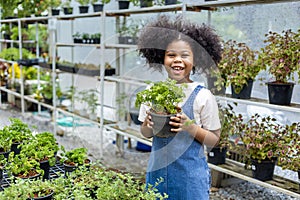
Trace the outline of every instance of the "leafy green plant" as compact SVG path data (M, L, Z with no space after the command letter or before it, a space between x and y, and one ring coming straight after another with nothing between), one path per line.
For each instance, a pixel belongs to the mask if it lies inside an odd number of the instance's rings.
M87 151L87 149L82 147L80 148L75 148L71 150L66 151L65 147L63 146L61 146L61 151L62 151L60 155L61 159L59 160L63 163L64 163L72 165L80 165L89 164L90 162L88 158Z
M11 152L8 159L9 165L6 165L5 169L6 169L9 175L13 175L20 178L26 178L40 174L43 174L43 170L40 169L39 164L40 166L39 162L34 159L32 159L28 158L25 154L20 154L14 155L14 152Z
M34 159L38 161L39 162L43 161L48 160L50 166L54 166L56 161L56 159L55 155L59 149L59 147L55 138L53 134L49 132L43 132L36 135L32 139L25 142L20 145L21 149L21 154L23 154L32 159Z
M132 20L128 20L128 22L121 25L121 27L117 29L117 33L119 33L121 37L122 36L127 36L134 37L138 37L138 34L140 30L143 25L142 21L134 20L136 21Z
M77 2L82 6L87 6L90 2L90 0L74 0Z
M99 105L98 101L99 101L98 97L98 93L100 93L95 89L90 89L88 90L83 90L79 92L76 98L77 99L81 102L84 103L86 103L88 107L88 109L91 113L95 114L97 110L97 106Z
M262 47L257 60L257 63L267 69L270 74L275 78L275 82L282 83L288 83L289 79L294 80L294 74L296 71L300 77L300 52L299 48L300 38L300 29L296 32L294 32L289 29L284 31L280 34L276 32L271 31L265 35L267 39L263 41L267 44L263 49Z
M9 119L11 123L12 124L4 126L3 129L4 134L8 134L10 135L10 139L12 142L13 143L20 143L26 140L28 140L32 138L32 132L29 126L18 118L9 118Z
M0 199L30 199L44 197L50 194L54 191L54 187L52 182L48 180L37 179L33 180L27 179L18 179L14 181L16 182L11 184L9 184L11 185L1 192L0 193Z
M7 158L5 158L4 154L0 154L0 169L2 169L3 170L6 165L8 162L7 163ZM2 173L1 171L0 173Z
M58 8L62 3L62 1L60 0L50 0L49 2L49 6L52 8Z
M0 58L1 58L8 61L16 61L20 59L20 50L17 48L11 47L13 48L9 48L3 49L0 53ZM24 48L22 48L22 58L24 59L28 59L36 57L31 52Z
M11 149L12 141L10 137L10 132L8 131L3 131L1 128L0 133L0 152L9 152Z
M150 84L152 85L147 89L145 90L137 93L136 97L135 106L138 107L142 104L144 104L151 107L152 110L157 113L171 114L175 114L181 111L178 105L183 99L185 96L183 89L187 86L185 84L177 85L175 80L168 79L165 81L161 81ZM149 84L152 82L148 82Z
M252 50L251 48L244 43L239 43L233 40L229 40L223 43L223 48L222 59L218 65L218 69L212 73L217 77L216 85L218 90L221 90L222 86L229 87L227 86L233 85L236 93L239 94L245 85L247 85L249 80L254 80L255 78L262 69L262 67L256 63L256 59L257 51Z

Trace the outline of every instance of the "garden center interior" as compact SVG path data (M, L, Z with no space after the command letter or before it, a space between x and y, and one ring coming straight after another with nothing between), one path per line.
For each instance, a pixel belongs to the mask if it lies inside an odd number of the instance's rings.
M39 133L48 132L54 140L55 152L63 152L59 160L54 153L55 163L49 167L51 172L40 181L49 183L53 192L52 199L154 199L158 196L132 196L125 198L121 193L123 189L116 190L107 183L105 192L107 196L101 196L100 185L94 194L88 193L74 183L72 187L58 180L77 179L73 176L67 176L62 161L71 150L83 148L89 161L121 173L127 172L135 177L144 177L151 149L152 140L142 136L140 132L140 123L137 119L139 108L135 107L136 94L147 87L147 81L157 82L167 79L167 74L149 69L144 58L137 53L137 42L140 29L160 15L175 17L179 14L194 23L210 25L222 39L223 54L216 73L210 77L198 73L191 75L191 79L199 82L214 94L220 107L220 118L222 126L223 143L227 148L222 161L216 160L216 151L207 152L208 165L211 171L211 199L300 199L300 29L300 0L185 0L181 1L161 0L151 0L147 3L135 0L67 0L21 1L8 0L0 2L0 138L0 167L0 199L22 198L23 192L28 196L29 187L21 182L14 182L13 163L18 161L10 153L18 154L12 147L14 142L12 137L14 131L27 132L30 126L30 140L19 146L19 150L25 151ZM268 157L271 151L277 158L272 168L264 168L272 172L271 177L256 177L254 172L257 167L248 162L254 157ZM132 187L143 193L139 184L132 184ZM63 184L70 189L62 192L59 184ZM128 2L128 8L121 8L121 3ZM107 195L114 192L119 198ZM23 160L23 166L31 161ZM83 170L78 176L88 173ZM77 191L71 195L66 193L72 191ZM115 185L118 189L126 186ZM240 92L234 89L241 87ZM241 133L233 133L238 129ZM257 154L251 158L251 153ZM84 13L83 7L88 8Z

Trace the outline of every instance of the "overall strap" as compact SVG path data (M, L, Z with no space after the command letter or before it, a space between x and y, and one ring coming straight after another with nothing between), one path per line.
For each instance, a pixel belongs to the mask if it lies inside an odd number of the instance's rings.
M194 119L193 108L194 101L196 97L199 92L203 87L204 86L199 85L197 86L196 87L188 98L184 105L182 107L183 111L190 119Z

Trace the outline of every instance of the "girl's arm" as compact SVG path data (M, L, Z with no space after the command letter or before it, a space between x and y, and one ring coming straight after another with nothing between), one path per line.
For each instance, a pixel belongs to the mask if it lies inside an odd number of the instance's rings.
M190 134L197 140L203 144L204 144L209 147L213 147L217 145L219 140L220 134L220 129L216 130L207 130L203 128L202 128L198 125L193 123L189 123L190 120L186 115L182 114L177 114L177 116L176 117L172 117L170 123L173 127L174 126L179 128L172 129L170 130L178 132L182 131L186 131Z

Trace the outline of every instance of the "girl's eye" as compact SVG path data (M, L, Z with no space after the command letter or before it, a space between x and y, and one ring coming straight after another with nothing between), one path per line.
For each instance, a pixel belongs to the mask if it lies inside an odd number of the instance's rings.
M183 53L182 58L186 58L189 57L189 54L184 54Z

